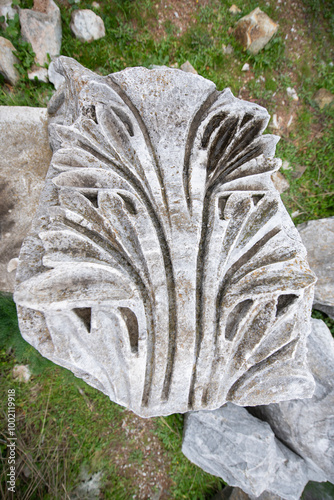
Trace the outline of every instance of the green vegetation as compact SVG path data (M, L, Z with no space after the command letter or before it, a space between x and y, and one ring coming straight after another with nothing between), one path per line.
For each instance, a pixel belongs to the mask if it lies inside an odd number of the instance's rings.
M92 8L90 0L81 0L79 5L72 0L58 2L61 11L63 32L62 54L75 58L83 65L103 75L132 66L168 65L178 67L188 60L202 76L215 82L219 90L229 86L234 94L258 103L282 118L281 139L277 148L277 156L288 162L290 170L282 171L290 183L290 189L281 196L296 224L309 220L332 216L334 211L334 105L320 110L314 100L314 93L322 87L334 94L334 69L332 65L334 46L334 9L328 0L296 0L286 16L286 8L278 7L276 0L246 0L238 5L244 10L234 17L228 10L233 1L215 0L204 5L194 0L192 13L179 4L178 18L174 15L175 8L166 3L149 0L99 0L100 8L93 10L104 19L107 37L91 43L82 43L73 37L69 28L71 12L79 8ZM146 472L158 479L150 491L159 494L162 487L171 499L207 499L222 486L222 482L191 464L181 453L183 417L179 415L145 421L134 416L65 370L54 365L23 340L18 330L15 307L10 296L0 298L0 315L1 413L6 412L7 388L15 388L17 407L18 499L68 499L80 483L80 475L85 468L91 475L102 471L101 498L120 500L138 497ZM54 90L52 85L29 80L26 73L33 63L34 54L30 45L21 39L19 21L17 16L1 34L15 45L20 81L13 89L0 77L0 105L21 105L45 107ZM277 34L259 54L254 56L244 51L235 40L231 31L237 20L258 6L280 25ZM12 380L12 369L17 363L28 364L34 375L28 385ZM6 455L6 419L2 418L0 447L4 464ZM324 320L334 333L334 322L321 313L314 311L313 316ZM300 100L294 103L287 95L287 87L295 88ZM0 495L6 499L5 472L3 467ZM21 0L20 7L32 8L33 0ZM252 71L245 73L240 70L247 61ZM232 46L233 52L225 55L222 48ZM161 450L162 463L156 461L157 449Z

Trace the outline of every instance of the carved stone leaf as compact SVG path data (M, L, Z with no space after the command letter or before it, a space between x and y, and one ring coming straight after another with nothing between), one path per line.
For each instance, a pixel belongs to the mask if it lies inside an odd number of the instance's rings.
M58 91L49 105L50 121L49 128L53 157L41 202L31 233L22 248L15 295L22 334L47 357L66 367L117 402L144 416L163 415L191 410L218 408L228 400L240 405L255 405L312 395L314 384L305 362L305 339L308 333L314 278L305 260L305 251L271 181L271 173L279 168L280 161L273 159L277 137L262 134L270 117L260 106L235 99L229 90L218 92L212 83L198 76L166 68L151 70L132 68L103 78L85 69L72 59L60 57L55 66L65 78L66 86Z

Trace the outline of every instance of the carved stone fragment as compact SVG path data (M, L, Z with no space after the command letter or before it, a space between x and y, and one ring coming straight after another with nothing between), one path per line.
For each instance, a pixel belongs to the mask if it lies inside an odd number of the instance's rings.
M229 90L217 91L213 83L199 76L173 69L131 68L104 78L85 69L72 59L60 57L54 67L66 80L50 102L50 137L53 155L45 187L31 233L22 248L15 295L22 334L45 356L66 367L117 402L146 417L203 408L214 409L229 401L239 405L256 405L313 395L314 382L306 364L306 340L315 279L305 259L306 252L271 180L271 174L280 167L280 161L273 158L278 137L262 134L270 118L263 107L234 98Z

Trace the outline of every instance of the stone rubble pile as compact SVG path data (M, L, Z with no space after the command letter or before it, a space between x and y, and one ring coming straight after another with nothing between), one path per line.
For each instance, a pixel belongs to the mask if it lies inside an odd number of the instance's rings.
M53 0L34 0L34 4L33 9L28 9L12 8L11 4L11 0L0 0L0 16L6 17L2 27L6 28L8 19L13 19L16 11L18 11L21 29L22 38L26 41L30 43L35 54L35 63L28 72L28 78L33 80L36 76L38 80L45 82L49 81L47 66L52 58L60 55L61 50L62 36L61 16L59 8ZM77 9L72 14L70 27L74 36L82 42L91 42L99 39L105 36L105 28L102 18L89 9ZM14 65L20 63L12 53L15 49L11 42L0 36L0 72L8 83L15 85L19 79L19 75Z
M18 10L22 37L30 43L35 54L35 65L28 71L28 77L33 80L36 76L40 81L48 82L47 66L52 58L59 55L61 50L62 32L60 10L53 0L34 0L33 9L12 8L11 0L0 0L0 16L5 16L4 29L8 19L12 19ZM278 29L278 25L257 7L255 10L240 19L236 24L234 31L235 37L244 47L254 54L258 53L269 41ZM81 41L89 43L105 36L105 27L102 18L90 9L77 9L72 12L70 27L73 35ZM18 62L7 55L2 57L0 50L0 71L11 85L15 85L18 78L13 76L15 72L14 64ZM183 66L184 71L197 72L187 60ZM228 10L235 15L242 12L235 4ZM233 48L229 46L225 49L223 45L223 53L228 54L233 53ZM93 2L92 7L96 9L100 7L97 2Z

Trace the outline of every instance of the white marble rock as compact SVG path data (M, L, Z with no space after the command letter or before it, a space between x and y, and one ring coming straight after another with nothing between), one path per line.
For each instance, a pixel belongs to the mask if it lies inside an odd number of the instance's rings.
M315 277L308 267L305 249L271 181L271 175L281 164L274 157L277 136L262 135L270 117L263 107L234 98L229 89L218 93L214 84L200 76L174 69L132 68L104 77L91 73L72 59L60 57L54 67L66 79L49 104L49 131L53 156L38 211L32 229L21 250L15 297L18 307L21 332L43 355L66 367L117 402L145 417L202 409L214 409L229 401L241 406L264 404L313 395L314 382L306 363L306 344Z
M105 37L105 27L102 18L89 9L80 9L72 12L70 28L75 36L77 38L82 42L91 42L99 39Z

